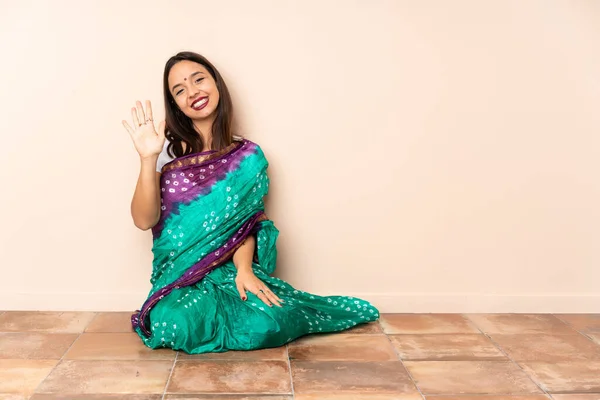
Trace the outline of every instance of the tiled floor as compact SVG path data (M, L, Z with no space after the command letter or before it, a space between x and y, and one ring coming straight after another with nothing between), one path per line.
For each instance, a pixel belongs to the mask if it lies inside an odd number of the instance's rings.
M411 400L501 399L530 400L553 398L559 400L600 400L600 315L556 315L486 314L480 315L384 314L380 322L358 327L344 333L306 337L285 347L251 352L233 352L192 356L168 350L151 350L143 346L129 326L129 313L92 313L0 312L0 400L86 400L113 399L136 400L184 399L243 400Z

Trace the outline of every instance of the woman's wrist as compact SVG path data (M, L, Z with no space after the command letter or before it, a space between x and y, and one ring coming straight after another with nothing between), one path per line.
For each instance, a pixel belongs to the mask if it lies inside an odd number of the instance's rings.
M159 157L159 154L153 154L146 156L141 156L140 154L140 159L141 163L156 163Z
M251 235L246 237L242 244L235 252L233 256L233 262L239 273L253 273L252 268L252 260L254 252L255 246L255 238Z
M236 265L236 267L238 271L238 273L243 272L248 272L253 273L252 266L252 264L250 264L244 263L240 265Z

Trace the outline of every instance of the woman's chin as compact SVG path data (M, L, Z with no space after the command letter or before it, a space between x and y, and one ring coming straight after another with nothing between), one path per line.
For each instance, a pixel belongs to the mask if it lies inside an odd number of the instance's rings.
M197 111L192 109L187 114L188 117L195 121L203 121L208 119L212 117L214 117L215 111L216 110L201 110Z

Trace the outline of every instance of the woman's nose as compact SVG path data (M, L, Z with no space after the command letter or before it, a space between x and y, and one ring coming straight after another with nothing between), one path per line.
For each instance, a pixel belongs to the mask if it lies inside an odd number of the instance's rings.
M189 97L193 99L194 98L199 94L199 91L195 88L191 87L188 92L189 93Z

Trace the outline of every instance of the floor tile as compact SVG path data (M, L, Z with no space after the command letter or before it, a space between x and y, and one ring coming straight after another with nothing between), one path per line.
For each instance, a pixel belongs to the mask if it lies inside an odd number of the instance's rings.
M293 400L293 396L279 395L236 395L224 394L220 395L200 394L202 395L194 394L172 394L165 396L165 400Z
M135 333L83 333L73 345L65 356L65 359L92 360L174 360L176 352L170 349L159 349L153 350L144 345L139 336Z
M545 314L469 314L468 318L474 322L483 332L490 334L519 334L523 333L536 334L573 334L574 330L569 327L553 315Z
M0 393L9 394L26 394L33 393L35 389L51 371L58 362L57 360L7 360L0 360Z
M134 312L102 312L97 314L87 327L84 332L134 332L131 323L131 317Z
M351 334L382 334L383 332L382 328L379 322L377 320L376 322L372 322L364 324L361 324L346 330L342 333Z
M162 394L174 362L170 361L114 361L64 360L58 365L36 391L40 393L75 394L131 393L138 394Z
M596 333L600 334L600 314L560 314L556 315L559 319L565 322L576 330L585 333Z
M456 396L450 395L452 396L426 396L426 400L549 400L550 397L543 395L461 395Z
M458 314L383 314L380 321L384 332L388 334L432 334L455 333L480 333L476 326L463 316Z
M40 312L10 311L0 315L0 332L35 332L58 333L81 333L94 317L96 313L88 312Z
M414 362L410 361L405 364L419 388L425 394L536 394L541 392L528 376L513 363L509 361L428 361Z
M39 393L34 395L28 400L162 400L162 394L78 394L74 395L62 394L43 394Z
M596 334L591 333L587 333L586 336L590 337L592 341L599 345L600 345L600 333Z
M49 360L53 359L57 360L61 358L77 338L80 334L59 334L37 333L0 333L0 359L44 359Z
M422 399L398 358L399 353L429 400L548 400L531 380L553 393L556 400L600 400L600 314L551 315L547 314L383 314L380 322L361 325L337 334L310 335L278 348L244 352L213 353L198 355L179 354L166 400L292 400L287 356L291 358L296 400L417 400ZM0 400L161 400L176 352L168 349L150 350L130 328L130 313L42 312L11 312L0 312ZM521 365L525 372L506 358L493 342ZM478 328L492 336L492 343ZM53 369L67 350L64 360ZM37 387L40 392L29 396Z
M389 335L390 339L403 360L413 360L411 361L423 360L456 361L461 360L465 361L472 360L506 360L506 358L498 348L485 336L481 334L438 334L434 335Z
M562 362L558 363L548 362L530 362L520 363L526 372L545 390L552 393L576 392L596 392L600 393L600 362L594 361L585 361L581 362Z
M196 360L177 362L167 389L167 393L224 393L265 394L269 393L278 394L291 394L291 386L288 363L284 361L241 361L215 360L205 361Z
M289 344L288 349L290 359L310 361L397 361L398 357L386 335L343 334L339 334L317 335L307 336Z
M409 394L352 394L348 393L342 394L331 394L319 393L317 394L298 394L295 396L295 400L421 400L423 399L421 395L417 393Z
M272 360L276 360L287 361L288 358L285 346L281 347L249 351L230 351L218 353L189 354L182 352L179 353L178 360L245 360L249 361Z
M514 335L505 335L499 334L491 336L494 341L514 360L518 362L523 361L549 361L547 362L572 361L600 360L600 346L599 346L577 332L571 335L518 334Z
M347 395L370 394L374 393L383 394L414 394L418 393L401 362L348 362L330 361L326 362L310 361L291 361L292 373L296 397L302 394L332 394Z

